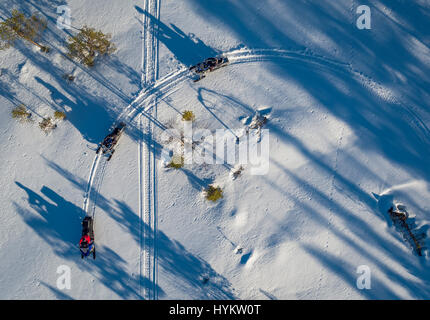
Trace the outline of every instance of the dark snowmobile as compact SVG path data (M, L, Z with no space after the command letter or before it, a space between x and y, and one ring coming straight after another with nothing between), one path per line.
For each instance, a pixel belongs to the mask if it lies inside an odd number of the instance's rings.
M198 78L193 81L196 82L204 78L206 75L208 73L216 70L227 65L228 65L229 61L228 58L224 57L211 57L213 58L209 58L204 61L193 66L188 69L193 72L194 72L199 76Z
M82 236L79 243L80 250L82 259L88 256L92 253L94 260L96 257L96 252L94 240L94 231L93 220L90 216L86 216L82 222Z
M113 131L112 133L105 137L103 141L99 146L97 150L97 155L102 149L103 154L108 156L108 161L111 159L115 151L114 147L115 147L119 140L126 126L125 123L121 122Z

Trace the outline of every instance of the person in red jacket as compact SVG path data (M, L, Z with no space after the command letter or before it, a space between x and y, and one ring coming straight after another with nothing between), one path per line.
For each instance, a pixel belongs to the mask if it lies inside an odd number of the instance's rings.
M82 254L82 258L88 256L92 251L94 247L93 241L90 239L89 235L83 235L80 240L79 244L81 253Z

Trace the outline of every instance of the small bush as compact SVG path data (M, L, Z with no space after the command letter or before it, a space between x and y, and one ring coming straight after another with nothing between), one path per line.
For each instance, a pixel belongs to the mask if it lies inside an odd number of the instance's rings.
M56 128L57 126L52 120L49 116L48 118L44 118L39 124L39 126L43 131L47 133Z
M189 110L187 110L183 112L182 116L182 120L185 121L193 121L195 120L195 116L193 112Z
M175 155L172 158L171 162L166 166L170 168L178 169L182 168L184 165L184 158L183 156Z
M221 188L219 187L214 187L213 185L209 185L207 189L205 189L206 197L207 200L214 202L216 202L218 199L223 198L223 192Z
M21 121L29 121L31 117L31 114L23 104L21 104L12 110L12 117Z
M54 116L55 119L60 120L64 120L66 118L66 114L63 112L59 111L55 111Z

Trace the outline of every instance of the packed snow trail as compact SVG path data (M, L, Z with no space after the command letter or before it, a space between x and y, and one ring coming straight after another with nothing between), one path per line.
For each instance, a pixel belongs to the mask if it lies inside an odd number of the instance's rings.
M152 23L153 19L151 17L152 15L158 22L159 18L159 13L160 5L159 0L145 0L144 11L147 12L143 14L143 37L142 70L142 78L141 80L143 87L147 87L153 84L157 80L158 76L158 39L155 34L157 29L156 24Z
M137 122L141 129L141 138L139 144L139 183L141 230L140 267L140 280L144 279L145 283L139 283L145 299L157 299L157 266L156 229L157 225L156 180L156 161L153 153L152 124L156 110L157 101L166 97L179 90L181 83L191 79L188 67L183 67L159 79L153 79L158 76L157 55L158 49L152 49L145 47L142 53L149 54L149 59L143 59L142 68L146 72L142 78L143 90L130 105L126 107L118 117L117 123L122 122L128 123ZM224 54L229 60L231 65L235 65L260 62L286 60L309 64L320 68L329 69L355 78L365 87L377 92L380 86L369 77L354 69L351 64L339 62L322 56L316 55L306 49L297 51L277 49L239 49ZM103 178L107 159L98 155L94 160L89 177L87 191L84 198L84 210L87 214L95 215L98 194ZM430 140L430 131L417 116L413 109L407 106L398 97L393 97L392 102L398 104L406 112L405 116L415 124L422 139ZM149 18L144 25L144 46L159 46L153 34L154 27L150 22ZM154 16L159 20L159 2L154 0L146 0L145 8L156 11Z
M97 199L103 179L107 161L106 157L101 153L95 155L96 156L93 162L91 171L89 176L87 190L84 196L84 200L83 209L86 215L86 216L90 216L95 220L95 216Z
M141 295L146 299L156 299L157 276L156 263L157 259L155 245L156 247L155 237L157 232L156 225L157 213L155 209L156 195L156 191L154 187L154 181L156 166L154 154L152 137L153 135L153 125L149 118L154 118L155 109L151 107L148 111L148 117L140 116L139 123L141 129L139 146L139 213L141 226L140 227L140 286ZM153 85L156 81L158 77L158 39L156 35L157 27L152 18L153 16L158 22L160 5L159 0L145 0L143 32L142 77L142 84L143 88L147 88ZM156 106L156 96L151 102L151 106Z
M363 85L369 85L378 86L368 77L364 76L361 72L354 70L350 64L335 61L321 56L315 55L306 50L294 51L275 49L240 49L223 54L228 57L230 61L230 65L268 61L285 60L289 60L307 63L334 70L338 72L350 74L350 76L360 78ZM186 66L165 76L149 86L144 88L131 104L124 109L118 118L117 123L121 122L130 123L139 115L152 109L153 105L150 101L160 100L177 91L180 84L190 79L189 72ZM430 131L417 116L415 112L396 99L395 102L401 105L408 114L412 121L415 123L422 138L430 140ZM96 164L100 159L96 157L93 164L84 203L84 210L91 198L92 180L92 176L97 174L98 168Z

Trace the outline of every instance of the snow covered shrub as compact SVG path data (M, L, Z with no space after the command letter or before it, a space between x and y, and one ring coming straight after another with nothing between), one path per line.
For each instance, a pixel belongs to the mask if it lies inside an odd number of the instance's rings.
M28 18L23 13L15 9L12 12L12 17L0 22L0 50L6 49L14 45L15 41L19 38L25 39L40 48L42 52L48 52L49 48L41 45L36 42L41 36L41 35L47 26L47 21L39 16L34 14Z
M219 199L223 197L223 192L221 188L219 187L214 187L213 185L209 185L205 190L205 195L206 199L210 201L215 202Z
M21 104L12 110L12 117L21 121L29 121L31 118L31 114L23 104Z
M111 37L111 34L106 34L93 28L87 27L89 26L84 26L76 36L69 37L67 47L69 51L68 55L71 59L75 58L84 64L90 67L94 66L96 58L100 56L106 56L112 54L116 49L115 45L110 41Z
M44 118L39 124L39 126L45 133L49 133L49 132L57 127L57 126L52 120L49 116L48 118Z
M64 120L66 118L66 114L63 112L59 111L55 111L54 114L54 118L57 120Z
M173 155L173 156L170 163L166 166L170 168L178 169L182 168L184 165L184 157L179 155Z
M193 121L195 120L195 116L193 112L189 110L187 110L183 112L182 116L182 120L185 121Z

